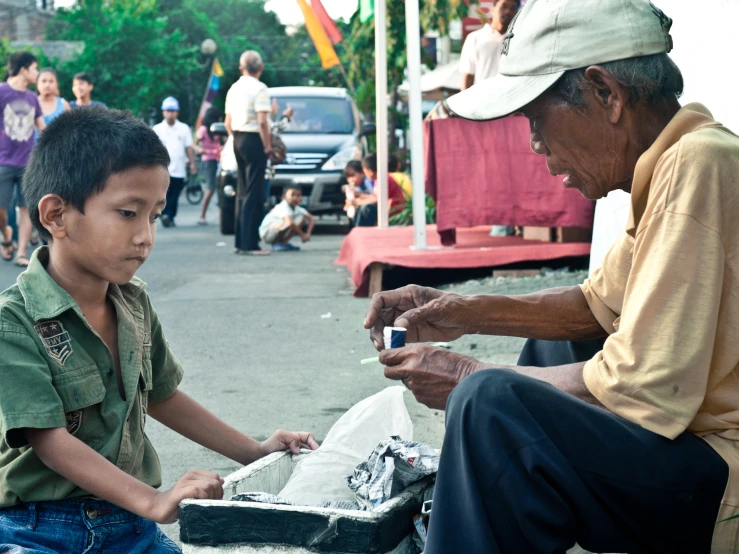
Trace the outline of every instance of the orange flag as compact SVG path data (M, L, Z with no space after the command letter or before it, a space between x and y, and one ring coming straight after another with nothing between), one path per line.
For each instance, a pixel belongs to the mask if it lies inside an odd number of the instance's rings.
M322 4L321 0L311 0L311 6L313 10L330 40L333 45L337 44L343 40L343 36L335 23L328 14Z
M306 28L322 61L322 66L325 70L340 64L340 61L335 51L327 34L313 9L307 4L305 0L297 0L298 3L304 16Z

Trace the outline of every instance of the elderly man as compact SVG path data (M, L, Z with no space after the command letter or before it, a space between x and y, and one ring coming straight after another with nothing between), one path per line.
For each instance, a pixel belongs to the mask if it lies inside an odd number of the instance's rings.
M236 254L265 255L270 251L261 250L259 244L259 226L264 215L265 173L271 145L269 118L272 108L267 86L259 80L264 69L262 58L258 52L252 50L243 52L240 58L240 68L243 76L228 90L225 106L225 125L229 134L233 135L233 146L238 168L237 177L238 182L237 191L235 241L235 250Z
M618 188L632 193L630 222L598 271L578 287L564 287L522 296L463 296L412 286L375 296L365 322L378 349L384 325L406 326L410 342L453 340L467 333L529 337L517 367L492 366L462 355L418 343L381 353L387 377L402 380L420 401L437 410L446 406L446 430L425 553L561 553L577 543L593 552L664 553L739 552L736 515L739 510L739 177L739 138L716 121L702 104L679 107L682 75L669 58L671 20L646 0L529 0L509 29L499 75L448 100L451 109L464 118L487 120L521 112L530 122L531 149L544 157L552 174L564 175L564 184L595 200Z

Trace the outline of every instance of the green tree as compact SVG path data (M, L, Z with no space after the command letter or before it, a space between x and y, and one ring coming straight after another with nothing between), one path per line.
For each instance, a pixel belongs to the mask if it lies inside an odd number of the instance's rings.
M180 80L197 61L197 49L186 41L183 32L168 29L168 20L158 12L156 0L87 0L84 4L60 10L47 27L47 38L51 40L82 40L85 44L84 51L73 60L56 66L60 71L60 85L63 95L70 97L71 77L75 72L86 71L95 77L95 97L112 107L127 109L142 117L147 117L169 93L178 89Z

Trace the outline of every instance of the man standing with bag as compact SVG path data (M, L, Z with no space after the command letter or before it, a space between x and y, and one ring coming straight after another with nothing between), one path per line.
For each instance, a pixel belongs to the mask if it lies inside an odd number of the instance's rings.
M234 151L238 166L238 181L236 211L235 250L236 254L267 255L269 251L262 250L259 245L259 226L264 214L264 189L266 165L271 147L271 139L269 123L269 115L272 110L267 86L259 80L264 68L261 56L258 52L252 50L242 53L240 60L241 78L229 89L226 99L226 111L225 125L227 130L233 137Z

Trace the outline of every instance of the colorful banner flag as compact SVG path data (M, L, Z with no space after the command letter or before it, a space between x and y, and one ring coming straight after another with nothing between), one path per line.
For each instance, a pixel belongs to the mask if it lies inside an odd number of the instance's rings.
M315 13L305 0L297 0L298 3L304 16L306 28L322 61L322 66L325 70L340 64L340 61L335 51L327 34Z
M310 4L332 44L334 45L342 41L343 37L335 23L328 14L322 4L321 0L310 0Z
M221 79L224 75L224 72L217 58L213 62L212 69L205 95L199 112L198 121L198 126L206 111L212 106L213 102L217 96L220 89L220 83Z
M360 14L360 20L363 24L368 21L374 17L374 0L359 0Z

